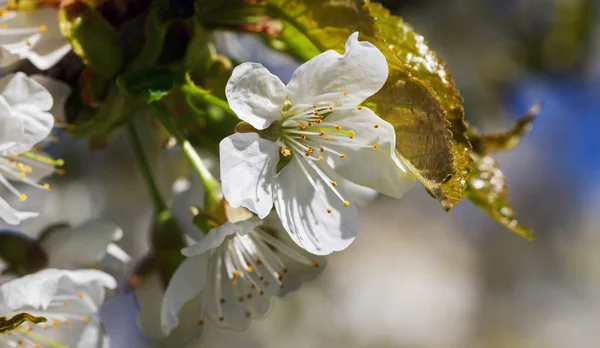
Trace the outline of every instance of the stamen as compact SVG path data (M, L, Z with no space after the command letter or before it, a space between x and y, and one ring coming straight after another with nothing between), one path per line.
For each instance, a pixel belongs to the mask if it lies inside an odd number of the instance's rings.
M22 192L19 196L19 200L22 201L26 200L27 198L28 197L24 194Z
M345 97L347 95L347 91L345 90L343 90L342 93Z
M336 181L332 181L331 183L335 188L337 186L337 182Z
M350 203L350 202L346 200L346 202L345 200L343 204L344 206L345 207L349 207Z
M48 29L49 28L45 25L41 25L39 28L40 32L46 32Z
M377 128L380 126L378 124L373 124L375 125L372 127Z
M344 157L345 159L345 155L346 154L342 153L338 156L343 159Z
M327 213L331 214L332 212L332 210L331 209L327 209Z
M377 144L373 144L372 147L375 151L376 150L378 149L378 145Z
M363 106L362 105L358 105L357 108L358 110L362 110L363 108Z

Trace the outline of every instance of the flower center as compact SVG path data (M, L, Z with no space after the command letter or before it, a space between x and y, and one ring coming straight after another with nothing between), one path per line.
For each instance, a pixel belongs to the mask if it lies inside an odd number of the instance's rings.
M42 178L50 175L56 173L63 176L65 173L64 169L59 169L65 162L61 159L53 159L43 154L39 153L40 149L36 147L35 152L28 152L10 157L0 156L0 175L11 180L16 180L38 188L50 190L50 184L39 182ZM2 184L22 201L28 198L26 195L18 190L6 180L1 180Z
M258 297L275 295L279 290L284 288L284 280L288 271L288 266L283 260L282 256L289 260L306 267L320 268L320 264L297 251L261 229L258 228L243 236L236 235L227 240L216 250L212 271L215 278L214 299L208 299L216 302L217 316L218 321L222 322L226 320L225 313L231 313L226 308L235 308L248 318L255 314L251 311L257 307L251 303Z
M319 163L331 156L341 159L347 158L344 149L351 149L370 148L377 150L378 146L374 144L370 145L361 144L356 137L356 131L329 120L334 113L340 113L363 109L362 105L346 106L323 99L312 104L302 104L292 105L287 102L282 110L284 118L279 129L279 136L278 143L281 148L281 155L285 157L292 156L292 159L296 159L302 170L318 193L319 189L309 172L313 171L325 182L327 186L341 201L344 207L348 207L351 203L344 198L337 188L337 183L329 178ZM333 100L338 100L339 96L329 96ZM342 98L347 95L347 91L342 91ZM328 213L333 212L329 208Z

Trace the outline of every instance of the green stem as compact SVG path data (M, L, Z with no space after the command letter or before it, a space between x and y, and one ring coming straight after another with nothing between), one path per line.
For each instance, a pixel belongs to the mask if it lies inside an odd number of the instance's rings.
M186 75L186 82L182 87L182 91L186 94L190 96L194 97L206 103L214 105L220 108L224 111L230 116L237 118L237 116L234 111L230 108L228 102L196 86L189 76L190 75Z
M167 210L167 206L160 193L153 176L149 163L138 134L133 123L130 123L128 127L129 134L131 141L133 150L140 165L141 170L146 182L153 201L156 209L160 212Z
M183 135L179 130L176 124L166 109L159 103L153 103L152 105L156 115L167 130L176 140L183 150L185 155L202 181L206 195L205 205L204 209L210 213L217 208L222 200L222 192L220 184L212 175L192 145Z

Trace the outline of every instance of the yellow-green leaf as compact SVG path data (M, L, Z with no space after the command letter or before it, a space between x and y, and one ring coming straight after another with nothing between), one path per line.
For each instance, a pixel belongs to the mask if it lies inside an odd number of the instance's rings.
M514 232L529 240L534 240L535 238L532 230L520 224L516 219L509 197L508 189L505 178L495 161L491 156L472 153L473 164L465 196L474 203L477 207L486 212L491 217Z
M534 120L541 110L541 104L535 104L528 112L528 113L523 116L508 130L500 132L481 135L475 128L470 128L468 134L473 145L474 151L481 154L490 151L507 151L512 149L518 145L523 135L532 129Z
M4 316L0 317L0 334L4 334L14 330L18 328L21 324L27 321L33 324L37 324L48 321L45 317L39 316L34 316L30 314L26 313L19 313L10 318Z
M428 149L432 146L436 146L437 150L436 157L429 160L436 165L433 169L426 163L419 162L419 155L414 159L410 157L406 158L415 168L425 186L441 201L445 208L449 209L460 201L464 193L469 175L471 164L470 152L471 146L465 134L467 127L464 121L464 112L460 95L445 64L427 44L424 38L400 18L392 15L382 5L375 3L369 3L365 6L370 10L370 14L376 19L376 24L384 41L386 47L392 51L398 61L388 59L391 71L403 68L394 66L399 61L401 65L408 67L409 75L426 82L428 88L432 89L439 100L441 107L445 113L445 118L450 124L451 136L451 157L445 152L444 139L433 135L441 133L441 124L434 113L430 115L430 127L435 127L436 132L432 134L435 144L429 143L419 143L422 147L422 156L427 156ZM401 148L398 148L402 155L406 157ZM448 175L453 175L447 182Z

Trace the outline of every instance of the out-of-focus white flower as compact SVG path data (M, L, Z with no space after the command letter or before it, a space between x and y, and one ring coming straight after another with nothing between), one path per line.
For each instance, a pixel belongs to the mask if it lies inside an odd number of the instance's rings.
M186 321L192 321L202 326L206 317L221 327L242 330L248 327L252 319L264 317L269 310L273 296L283 296L297 289L305 282L320 274L325 265L325 258L309 254L291 241L285 233L280 233L281 227L275 215L274 220L267 223L255 217L237 222L228 222L212 230L198 243L182 250L187 257L173 275L162 301L161 320L164 333L168 335ZM181 319L184 312L186 319Z
M358 42L358 32L347 38L345 55L330 50L312 59L296 70L287 86L258 63L244 63L235 68L226 88L228 102L237 115L261 132L238 133L225 138L220 145L223 194L233 207L245 206L262 218L268 215L274 205L285 229L296 243L313 254L323 255L346 248L354 239L359 230L358 215L355 205L350 202L353 193L347 182L364 186L393 197L399 198L414 185L415 180L395 152L395 134L393 126L360 104L384 85L388 75L387 63L382 53L369 42Z
M7 69L13 66L22 59L28 59L37 69L46 70L53 66L71 50L71 46L63 37L58 26L58 14L55 8L38 7L30 9L15 9L19 7L11 1L7 9L0 11L0 69Z
M26 196L14 187L8 180L16 180L40 188L49 189L49 185L40 183L39 180L44 177L56 172L55 165L62 165L62 161L56 160L37 152L28 152L33 146L46 138L50 133L54 124L54 117L46 111L52 109L53 101L52 96L43 86L23 73L16 73L0 78L0 183L21 200L25 200ZM21 212L11 207L4 199L0 198L0 217L10 224L16 224L25 219L37 216L35 212Z
M116 267L122 269L124 265L131 261L129 255L117 245L114 243L122 238L123 232L121 228L115 224L109 221L96 219L92 219L77 227L73 228L65 226L57 226L48 230L47 233L40 236L39 241L42 248L46 253L48 258L48 267L52 268L69 269L78 269L88 267L95 267L102 264L111 265L120 265Z
M46 317L48 321L36 325L28 323L20 326L9 333L0 335L0 345L4 347L48 347L62 348L66 347L81 348L107 347L108 344L96 315L104 300L105 288L115 289L117 285L116 281L108 274L95 270L87 270L69 271L53 269L48 269L16 279L4 284L0 288L0 310L3 315L11 316L19 312L26 312L32 315Z

